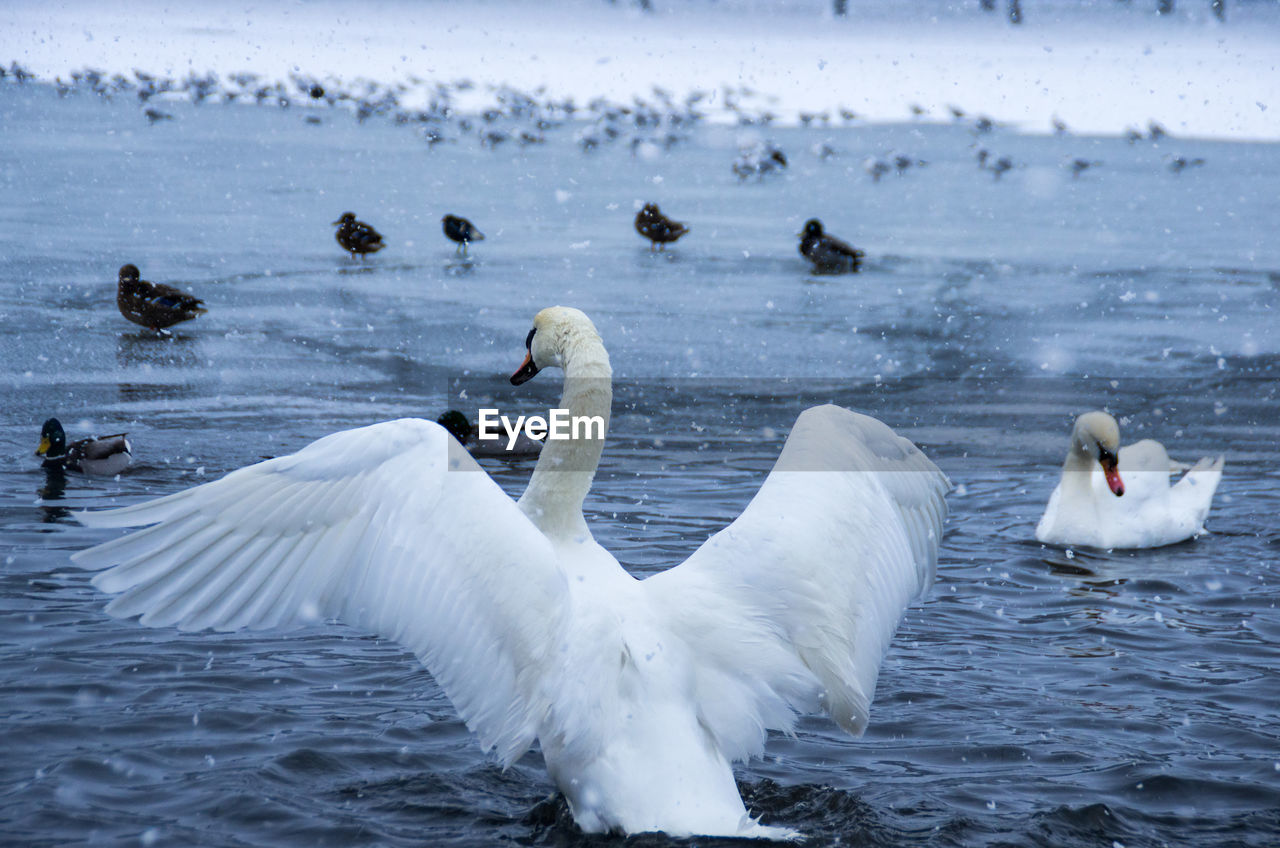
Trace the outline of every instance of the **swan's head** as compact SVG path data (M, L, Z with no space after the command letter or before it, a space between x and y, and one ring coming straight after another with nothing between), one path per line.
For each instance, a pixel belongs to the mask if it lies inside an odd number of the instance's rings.
M556 306L544 309L535 316L533 326L526 338L527 355L521 366L510 378L512 385L521 385L533 377L544 367L564 367L566 353L575 341L584 337L600 340L596 329L588 317L576 308Z
M1073 448L1096 458L1102 468L1109 487L1116 496L1124 495L1124 486L1117 469L1117 456L1120 440L1118 424L1111 415L1100 411L1093 411L1080 416L1077 420L1073 432Z

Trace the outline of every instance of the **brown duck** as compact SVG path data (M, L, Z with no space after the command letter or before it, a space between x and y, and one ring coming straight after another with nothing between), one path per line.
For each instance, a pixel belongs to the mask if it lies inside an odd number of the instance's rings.
M659 207L653 203L647 203L637 214L635 221L635 227L638 233L651 241L651 250L655 247L662 249L664 244L675 242L690 230L686 225L672 220L660 212Z
M815 271L821 273L853 273L859 270L865 252L849 245L838 238L825 234L822 223L817 219L810 219L804 226L799 247L799 252L813 263Z
M339 245L354 257L375 253L385 246L382 235L369 224L357 220L353 212L346 212L333 224L339 226L334 236Z
M465 218L447 213L442 219L442 227L444 235L458 245L456 252L466 256L469 243L484 240L485 236L474 224Z
M117 303L120 313L131 322L159 332L178 323L192 319L206 311L201 300L191 295L169 286L141 280L138 268L131 264L126 264L119 269Z

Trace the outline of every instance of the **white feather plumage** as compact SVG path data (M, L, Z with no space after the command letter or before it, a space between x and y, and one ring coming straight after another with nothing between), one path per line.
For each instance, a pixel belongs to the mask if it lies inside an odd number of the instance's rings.
M1072 440L1059 482L1052 493L1036 530L1036 539L1051 544L1086 546L1111 549L1151 548L1177 543L1206 533L1204 524L1222 474L1224 457L1202 458L1193 466L1171 461L1164 446L1149 438L1118 449L1119 431L1114 418L1100 411L1082 414L1073 429ZM1108 432L1108 448L1118 454L1117 472L1124 485L1123 494L1117 498L1109 488L1096 458L1099 441L1095 428ZM1170 474L1187 471L1175 484L1170 484Z
M759 825L746 814L729 763L762 752L768 729L791 730L796 712L823 706L842 727L857 734L865 727L881 661L904 609L932 583L945 508L946 478L913 445L874 419L828 405L802 412L774 469L742 515L675 568L638 582L592 539L580 514L601 444L548 443L525 497L515 503L434 423L408 418L332 434L289 456L239 470L219 480L148 503L80 516L86 524L102 527L152 526L74 555L80 566L104 570L93 581L102 591L119 594L108 611L154 626L226 630L291 626L335 617L402 642L420 657L483 745L508 765L535 742L584 830L779 837L791 832ZM608 359L591 323L580 311L556 307L538 314L530 356L539 365L564 367L567 403L572 414L608 413Z

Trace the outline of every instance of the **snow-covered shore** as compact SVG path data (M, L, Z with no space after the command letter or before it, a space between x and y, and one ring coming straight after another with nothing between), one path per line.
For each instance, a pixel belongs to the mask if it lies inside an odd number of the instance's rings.
M88 67L131 76L134 70L181 79L190 73L251 71L270 81L301 73L339 80L369 79L387 85L411 81L475 81L478 93L501 83L583 102L599 96L624 103L661 87L678 98L698 89L709 93L703 104L712 119L735 117L724 108L726 89L754 91L754 108L791 123L803 112L836 114L842 107L870 120L905 120L916 104L928 119L949 120L951 105L1033 132L1048 132L1055 116L1076 131L1113 135L1155 119L1176 134L1205 137L1280 140L1280 5L1256 2L1230 5L1225 24L1210 19L1207 4L1183 0L1176 15L1157 18L1144 3L1024 1L1025 22L1017 28L970 2L851 0L847 18L833 18L825 0L773 4L738 0L711 3L671 0L647 15L631 5L600 0L433 2L402 0L356 4L328 0L262 5L232 2L172 5L162 0L94 3L66 0L39 4L6 4L0 11L0 61L17 62L46 80Z

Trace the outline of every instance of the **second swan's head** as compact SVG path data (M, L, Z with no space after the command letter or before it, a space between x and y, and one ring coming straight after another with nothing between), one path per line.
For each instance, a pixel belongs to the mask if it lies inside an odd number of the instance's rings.
M1102 411L1094 411L1083 414L1077 419L1073 431L1073 449L1084 452L1095 458L1102 468L1109 488L1118 497L1124 494L1124 486L1117 469L1117 457L1120 439L1118 424L1112 416Z
M537 374L543 367L564 367L566 354L579 340L589 339L599 343L599 335L591 321L585 314L576 308L556 306L541 310L534 318L533 327L526 338L527 353L523 363L510 379L512 385L521 385Z

